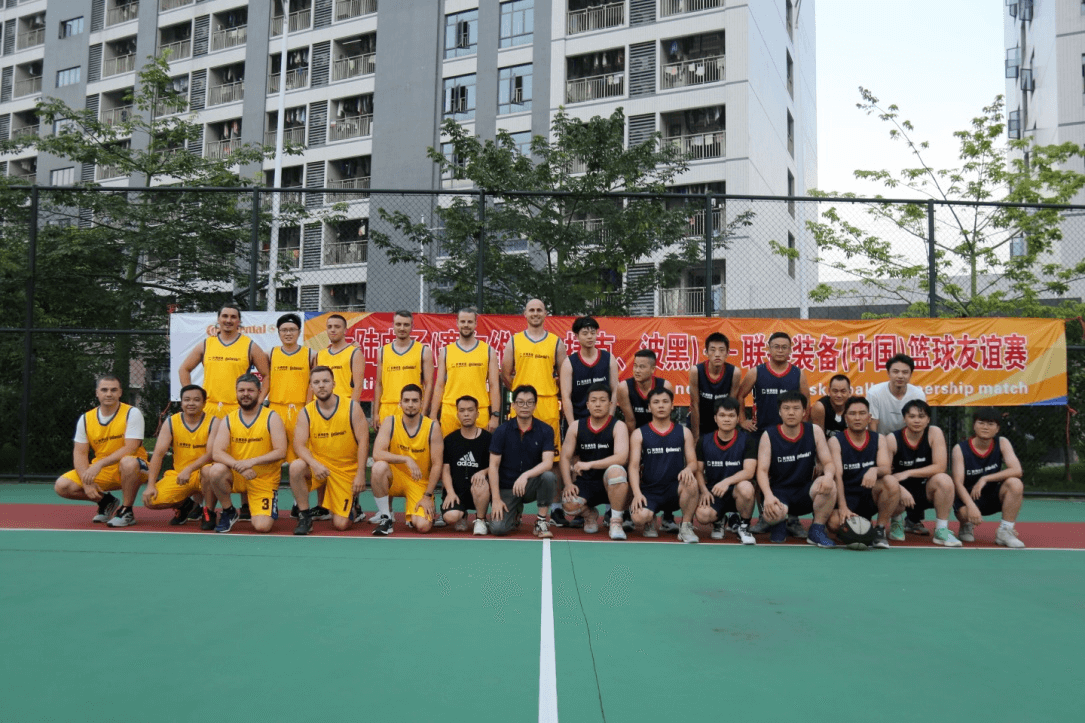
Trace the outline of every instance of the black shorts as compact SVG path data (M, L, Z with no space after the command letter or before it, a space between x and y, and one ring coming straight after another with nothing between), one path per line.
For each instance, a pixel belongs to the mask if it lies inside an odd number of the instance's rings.
M454 510L466 513L475 509L474 501L471 492L471 486L469 481L465 484L459 483L453 479L453 489L458 499L457 503L441 511L445 512Z
M730 485L723 497L717 497L713 496L713 500L711 506L717 515L717 519L722 519L722 515L726 513L737 513L737 506L734 494L734 489L735 485ZM713 485L709 485L710 492Z
M784 504L788 506L788 516L800 516L813 513L813 502L811 496L812 481L801 488L788 488L772 489L773 494Z
M585 506L590 507L594 507L601 504L609 504L609 498L606 482L601 479L595 480L578 477L574 482L579 491L579 496L585 499Z
M868 519L873 519L877 514L878 509L873 497L872 489L861 487L845 491L847 507L852 513Z
M998 514L1002 511L1002 504L1000 498L1000 493L1002 482L993 483L989 482L984 485L979 500L972 500L976 505L983 516ZM958 498L954 502L954 506L957 511L966 504ZM970 486L966 484L966 488L970 494L974 485Z
M646 505L653 513L657 513L661 511L676 511L680 509L680 502L677 483L673 487L667 488L642 489L642 493L646 500Z
M927 484L930 478L914 478L910 477L901 481L901 487L911 493L914 499L915 504L911 511L918 513L934 507L933 502L928 498L927 489Z

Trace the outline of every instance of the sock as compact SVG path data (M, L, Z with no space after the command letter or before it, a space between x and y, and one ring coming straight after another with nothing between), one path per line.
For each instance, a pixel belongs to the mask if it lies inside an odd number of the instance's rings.
M748 526L751 524L752 518L753 517L742 517L740 522L744 525Z
M948 519L936 519L936 529L948 529Z
M379 514L389 517L391 517L389 499L388 495L383 497L376 497L374 498L377 508Z
M611 524L622 524L623 520L624 511L617 509L612 509Z
M1000 523L1000 527L1009 530L1014 530L1015 522L1008 521L1003 519Z

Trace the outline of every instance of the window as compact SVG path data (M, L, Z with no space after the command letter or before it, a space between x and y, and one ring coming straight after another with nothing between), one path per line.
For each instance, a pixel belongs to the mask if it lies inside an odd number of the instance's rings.
M787 134L787 145L789 153L793 159L795 154L794 149L794 120L792 115L789 110L787 113L787 124L786 128Z
M453 143L443 143L441 147L441 152L449 163L442 172L442 183L443 187L451 187L460 183L468 184L469 182L457 177L457 173L466 168L466 160L455 154Z
M787 237L788 239L788 251L790 252L788 256L788 273L791 278L795 278L796 274L796 257L794 253L796 249L796 243L795 236L789 232Z
M1006 53L1005 68L1005 78L1017 78L1019 69L1021 64L1021 54L1019 46L1007 49Z
M1011 238L1010 249L1010 255L1011 259L1027 255L1027 239L1023 236Z
M81 65L66 69L57 71L56 87L63 87L79 83L81 79Z
M82 16L60 22L60 32L59 36L61 39L70 37L81 34L84 29L84 18Z
M449 59L477 53L478 32L478 9L446 15L445 46L444 58Z
M50 172L50 185L55 186L72 186L75 182L75 171L74 167L66 167L68 168L57 169Z
M512 133L510 135L517 151L520 155L527 156L531 156L531 149L532 135L528 130L524 132Z
M533 6L534 0L515 0L500 4L500 36L499 47L503 48L532 43L533 37Z
M498 114L504 114L521 112L531 110L532 84L532 64L527 64L499 69L499 83Z
M1007 132L1010 139L1021 139L1021 110L1010 111L1008 115Z
M470 120L474 118L476 98L476 78L475 74L445 78L444 83L444 98L443 113L444 117L459 120Z
M53 131L54 135L60 135L61 133L68 132L75 130L75 125L73 119L64 118L62 119L58 119L54 122Z
M795 203L793 198L795 195L795 179L792 173L788 170L787 178L788 213L793 217L795 216Z
M785 24L788 35L793 41L793 4L792 0L785 0Z
M789 52L786 52L786 81L789 94L793 99L794 96L794 65L793 60Z

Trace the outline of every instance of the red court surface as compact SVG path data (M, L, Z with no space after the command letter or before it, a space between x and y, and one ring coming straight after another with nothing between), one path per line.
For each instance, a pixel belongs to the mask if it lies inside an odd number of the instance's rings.
M93 505L21 504L0 504L0 529L41 530L94 530L114 534L124 534L128 532L191 534L215 534L199 530L198 524L191 522L179 528L167 525L173 511L136 508L137 525L128 528L114 529L89 522L95 510ZM1016 530L1029 549L1085 549L1085 522L1019 522ZM403 514L399 512L393 538L426 538L488 540L531 540L535 516L525 514L518 532L503 538L473 536L470 531L452 531L451 527L437 528L427 535L416 534L405 526ZM316 521L311 536L371 537L374 526L367 523L356 524L348 531L335 531L330 521ZM580 529L552 528L555 540L623 544L610 541L603 525L596 535L587 535ZM995 548L994 539L998 524L996 520L986 521L976 529L977 542L965 545L963 549L976 548ZM664 544L678 544L675 535L661 532L659 538L650 540L642 537L639 532L627 533L629 542ZM893 547L914 548L936 548L930 537L908 536L905 542L892 542ZM737 540L730 532L723 541L710 540L708 528L699 525L698 532L702 544L719 545L738 545ZM285 515L276 521L271 535L290 536L296 522ZM247 522L239 522L230 534L256 534ZM787 545L805 545L805 541L789 538ZM766 536L759 536L758 544L770 545ZM934 523L928 519L926 526L933 530ZM951 521L951 529L956 532L957 524Z

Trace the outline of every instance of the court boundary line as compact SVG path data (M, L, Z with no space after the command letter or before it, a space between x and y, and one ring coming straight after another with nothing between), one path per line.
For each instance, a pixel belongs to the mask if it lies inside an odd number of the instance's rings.
M539 696L538 715L539 723L558 723L558 708L556 668L556 653L552 582L551 549L549 539L544 539L542 547L541 612L539 686Z

